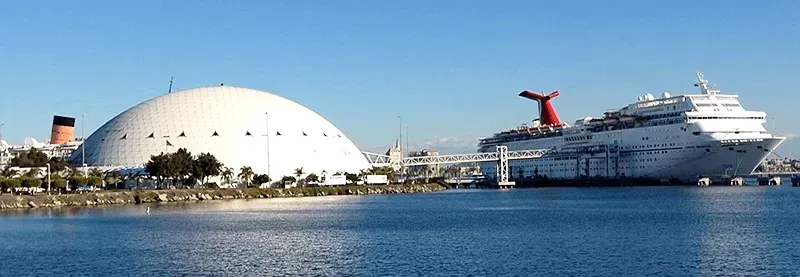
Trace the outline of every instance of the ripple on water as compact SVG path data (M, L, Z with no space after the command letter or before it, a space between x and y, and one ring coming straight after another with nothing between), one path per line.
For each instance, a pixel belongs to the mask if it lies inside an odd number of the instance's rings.
M219 201L196 204L151 204L151 215L143 214L143 206L125 206L90 209L31 210L24 212L0 212L0 276L126 276L135 275L158 276L502 276L716 276L737 275L784 276L799 272L800 257L795 246L799 240L800 214L795 207L800 191L789 187L767 188L662 188L588 188L518 189L503 192L483 190L455 191L426 194L328 197Z

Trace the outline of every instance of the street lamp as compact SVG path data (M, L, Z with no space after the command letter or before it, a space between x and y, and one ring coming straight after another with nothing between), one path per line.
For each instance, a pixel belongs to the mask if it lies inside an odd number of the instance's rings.
M269 132L270 134L269 125L269 119L268 112L265 112L266 118L266 145L267 151L266 155L267 161L267 176L273 177L271 175L270 152L270 137Z
M399 129L400 133L399 134L398 147L400 151L400 176L404 183L405 183L405 168L403 160L404 156L403 141L402 118L398 114Z
M82 151L81 152L82 165L84 170L84 175L88 177L87 166L87 165L85 161L85 149L86 145L85 130L85 120L86 114L82 114L81 131L81 141L82 139L81 146L80 146Z
M47 165L47 191L48 195L50 195L51 187L51 166L49 162Z

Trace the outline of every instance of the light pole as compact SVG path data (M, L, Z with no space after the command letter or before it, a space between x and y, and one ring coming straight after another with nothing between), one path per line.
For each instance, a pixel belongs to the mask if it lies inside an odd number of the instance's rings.
M404 157L403 140L402 119L400 115L398 115L399 129L400 133L399 134L398 147L400 151L400 164L401 168L400 169L400 173L401 179L403 179L404 184L405 182L405 175L404 177L405 169L403 159Z
M47 165L47 191L48 195L50 195L51 187L51 166L49 162Z
M270 153L270 138L269 123L269 119L268 112L265 112L266 118L266 142L267 154L266 152L267 158L267 176L271 176L269 177L272 178L271 174Z
M81 146L81 152L82 166L84 170L84 176L88 176L86 167L87 165L85 161L85 149L86 145L85 130L85 120L86 114L82 114L81 131L81 141L82 139Z

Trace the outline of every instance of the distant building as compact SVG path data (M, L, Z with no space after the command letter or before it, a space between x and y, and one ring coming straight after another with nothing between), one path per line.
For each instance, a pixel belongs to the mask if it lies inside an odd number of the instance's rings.
M435 177L440 175L440 168L438 164L434 164L432 165L426 165L412 166L408 167L408 173L410 176L421 177ZM409 153L409 157L425 157L438 156L440 152L429 150L422 150Z
M66 160L82 143L82 139L76 139L74 135L75 118L63 116L54 115L51 128L51 137L45 142L40 142L33 138L29 137L24 139L23 145L12 145L5 141L0 140L0 167L4 167L10 163L12 159L32 149L36 149L46 154L48 158L58 157Z
M403 156L400 141L396 139L396 143L386 151L385 155L390 157L390 165L394 171L399 171L402 167L402 160Z
M73 140L62 144L55 144L40 142L33 138L28 137L24 139L24 144L20 145L11 145L4 141L0 141L0 166L8 165L12 159L27 152L31 149L36 149L42 152L50 158L56 157L66 159L81 145L82 141Z

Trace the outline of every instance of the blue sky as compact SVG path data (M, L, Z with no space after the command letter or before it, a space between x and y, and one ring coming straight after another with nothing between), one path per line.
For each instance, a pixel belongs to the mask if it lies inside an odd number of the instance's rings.
M52 114L76 116L86 113L87 135L113 116L131 106L165 92L171 75L175 77L175 89L223 83L269 91L299 102L327 117L365 150L390 146L398 134L397 115L409 129L411 145L473 149L476 139L536 118L536 104L516 96L523 89L563 92L554 102L561 117L570 122L582 116L598 116L606 109L621 107L647 92L693 93L694 72L699 69L722 91L739 93L746 108L768 111L780 133L797 137L798 69L800 62L800 1L512 1L79 1L0 1L0 121L4 121L3 139L18 143L25 137L48 138ZM780 153L800 156L800 143L789 142Z

